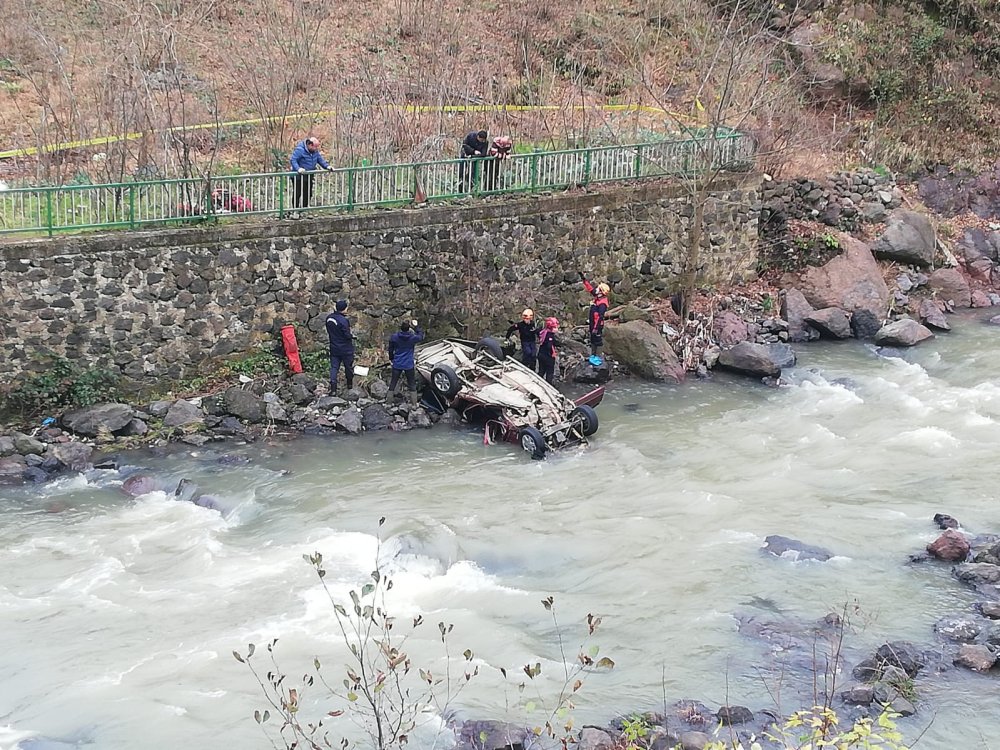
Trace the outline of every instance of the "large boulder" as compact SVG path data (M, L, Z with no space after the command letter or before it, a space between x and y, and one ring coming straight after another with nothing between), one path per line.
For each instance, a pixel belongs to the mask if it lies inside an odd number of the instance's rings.
M830 307L814 311L804 319L807 323L820 331L821 335L831 338L838 339L850 338L852 334L850 315L839 308Z
M876 257L900 263L921 266L929 266L933 262L936 245L935 232L927 215L908 210L900 209L893 212L888 218L885 231L873 245L872 250Z
M236 385L223 392L222 406L227 414L234 416L251 423L259 423L263 421L265 416L265 407L263 399L250 391L246 391Z
M24 457L19 455L14 455L3 458L0 458L0 482L20 482L24 477L28 467Z
M865 311L880 319L888 307L890 295L879 265L866 244L848 235L838 233L837 238L844 251L820 267L810 267L803 272L799 281L799 286L806 300L816 309L835 307L850 313Z
M342 413L335 421L336 427L351 434L357 434L361 432L363 428L362 415L356 406L351 406Z
M780 376L781 368L775 360L771 351L764 345L748 342L744 342L721 352L718 361L718 366L730 371L756 378Z
M94 437L103 432L113 433L123 428L130 422L134 415L134 411L132 407L126 404L114 403L106 403L85 407L67 412L62 417L62 425L74 433L90 437Z
M780 310L781 318L787 322L788 326L789 341L796 342L810 341L819 338L819 333L808 325L805 319L815 311L799 289L793 287L785 290L782 295Z
M770 358L779 368L783 369L795 366L797 359L795 351L789 344L779 343L770 343L764 345Z
M192 424L198 424L204 422L204 414L199 406L196 406L189 401L181 399L173 402L168 408L163 419L163 423L165 427L179 427Z
M887 665L903 670L908 676L913 677L925 666L926 660L924 656L914 644L906 641L895 641L885 643L876 650L875 661L884 670Z
M0 436L0 458L6 457L15 453L16 453L13 438L6 436Z
M880 346L901 347L913 346L920 342L933 337L933 333L927 328L911 318L902 318L882 327L875 335L875 343Z
M918 315L920 322L929 328L940 331L950 331L951 328L946 319L943 311L936 301L928 299L923 299L918 308Z
M724 310L713 317L712 333L715 340L722 348L730 347L748 340L749 336L747 323L741 317L731 310Z
M967 617L955 616L950 616L939 619L934 626L934 630L945 639L957 642L968 643L976 640L981 632L981 627L973 620Z
M642 378L655 381L683 381L685 374L684 368L676 354L658 330L647 322L634 320L623 324L606 327L604 332L605 346L608 354L630 373Z
M968 282L961 272L953 268L941 268L930 274L928 284L929 288L937 294L938 299L951 303L957 308L967 308L971 306L971 290Z
M94 450L92 446L79 442L67 442L50 446L48 453L64 467L71 470L82 471L88 468Z
M369 431L374 431L388 428L393 421L393 417L382 403L373 403L364 407L362 411L362 423L365 429Z
M767 553L779 557L795 561L812 560L822 562L828 561L834 555L826 549L806 544L800 541L778 535L770 535L765 538L762 550Z
M41 455L45 452L46 448L45 444L35 438L19 432L13 433L13 444L16 453L26 456L31 455Z
M949 562L958 562L966 560L970 551L970 544L964 535L953 529L948 529L933 542L927 545L926 550L933 558Z
M985 645L963 644L954 658L954 664L979 672L987 672L992 669L997 660L997 655Z

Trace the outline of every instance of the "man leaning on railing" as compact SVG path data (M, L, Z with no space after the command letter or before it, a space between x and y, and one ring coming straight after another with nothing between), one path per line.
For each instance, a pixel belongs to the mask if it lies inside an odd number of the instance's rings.
M326 162L319 149L319 140L314 137L309 137L297 144L290 157L290 165L292 173L293 206L296 210L290 217L295 219L299 218L298 209L308 208L314 185L314 173L318 166L328 171L332 171L332 167Z

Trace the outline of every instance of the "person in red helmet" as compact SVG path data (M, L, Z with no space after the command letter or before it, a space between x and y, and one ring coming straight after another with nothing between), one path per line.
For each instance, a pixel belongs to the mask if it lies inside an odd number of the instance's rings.
M539 330L536 326L533 309L527 308L522 311L521 321L511 324L506 333L506 338L510 339L516 331L519 335L522 352L522 363L531 370L535 370L537 357L537 347Z
M589 311L588 326L590 337L590 343L592 356L600 358L603 345L603 333L605 317L609 307L610 286L606 283L600 283L594 286L582 272L578 272L586 290L592 295L593 300Z
M560 346L557 336L559 329L559 320L554 317L549 317L544 320L544 325L539 334L538 355L538 372L548 383L552 384L554 380L557 357L556 347Z

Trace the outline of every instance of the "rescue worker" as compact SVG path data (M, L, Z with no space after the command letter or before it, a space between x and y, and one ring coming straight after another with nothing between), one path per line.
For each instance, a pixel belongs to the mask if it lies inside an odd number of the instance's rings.
M475 175L473 162L465 160L478 159L485 157L489 148L488 133L485 129L468 133L462 144L459 157L463 161L459 162L459 180L458 193L470 192Z
M340 366L344 367L347 390L351 390L353 386L355 345L348 318L344 314L348 307L348 301L343 299L336 302L335 311L329 314L326 318L325 324L329 339L330 355L330 395L335 395L337 390L337 382Z
M525 366L534 371L536 367L538 336L539 330L535 325L533 309L527 308L522 311L521 322L511 323L506 333L506 338L510 339L516 330L518 332L522 350L522 362Z
M500 136L493 140L487 153L487 157L482 163L483 191L493 191L499 188L499 177L502 163L511 156L513 147L512 138L505 136Z
M609 307L609 300L610 288L608 284L602 282L595 287L586 277L583 273L578 271L580 277L587 292L591 294L593 299L589 309L588 326L592 356L600 358L603 345L603 335L605 316Z
M552 384L554 380L557 356L556 347L561 346L556 337L559 330L559 320L554 317L549 317L544 320L544 325L539 334L538 357L538 372L548 383Z
M416 344L424 339L424 334L415 320L401 322L399 330L390 336L388 344L388 352L392 367L392 373L389 388L391 394L395 397L400 376L405 374L411 402L415 404L417 400L414 351Z

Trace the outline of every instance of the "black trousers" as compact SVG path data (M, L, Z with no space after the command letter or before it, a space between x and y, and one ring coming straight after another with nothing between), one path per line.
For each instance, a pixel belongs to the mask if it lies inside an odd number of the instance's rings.
M392 368L392 373L389 388L390 392L394 392L396 389L401 375L405 373L407 386L410 391L416 391L415 378L415 369L411 368L405 370L396 368Z
M533 341L522 341L522 363L531 370L535 371L538 351L537 342Z
M313 191L315 174L296 174L292 175L293 207L297 209L308 207Z
M548 383L552 384L554 380L556 363L556 359L543 356L538 356L538 372Z
M474 162L474 159L479 160L483 157L462 157L458 165L458 192L463 193L471 191L476 174L478 162Z
M346 354L330 352L330 384L331 394L335 393L337 385L337 379L341 365L343 365L345 372L345 379L348 390L353 387L354 369L354 352Z

